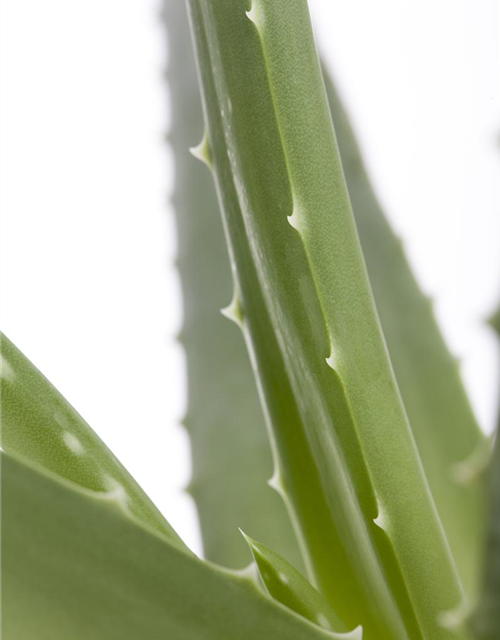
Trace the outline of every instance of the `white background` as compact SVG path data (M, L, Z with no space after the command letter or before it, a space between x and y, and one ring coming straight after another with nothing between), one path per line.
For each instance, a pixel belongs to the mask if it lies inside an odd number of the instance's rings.
M168 125L168 99L162 76L166 55L158 0L1 0L1 259L2 329L74 405L134 475L186 541L197 551L200 547L194 507L182 490L190 475L188 441L178 422L185 408L185 369L182 353L174 338L182 319L180 286L174 269L175 235L168 203L172 173L171 158L161 139ZM495 340L482 321L492 312L500 293L499 92L499 8L496 0L310 0L315 29L352 114L378 192L398 232L402 235L424 290L436 299L436 311L453 352L462 359L462 372L484 430L491 431L494 423L498 370Z

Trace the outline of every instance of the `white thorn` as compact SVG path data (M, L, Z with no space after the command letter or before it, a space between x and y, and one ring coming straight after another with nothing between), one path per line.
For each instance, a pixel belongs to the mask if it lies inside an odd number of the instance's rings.
M246 12L246 15L249 20L258 27L257 22L258 17L257 14L257 9L255 1L254 1L250 10Z
M332 351L329 357L325 359L327 364L332 370L337 371L337 368L335 359Z
M388 524L387 518L384 511L381 507L382 506L378 505L378 513L377 517L373 520L374 524L382 530L386 532L387 532Z
M205 129L201 142L197 145L189 149L190 153L196 158L201 161L205 164L211 169L212 167L210 150L208 136Z
M295 230L299 231L297 216L294 214L288 216L287 219L291 227L292 226Z
M291 215L287 217L289 224L296 230L300 232L301 221L301 217L299 213L300 209L296 200L295 196L291 196L293 197L293 207Z
M226 307L220 310L221 314L236 324L241 327L243 326L243 319L244 319L242 307L240 303L238 295L235 290L231 303Z
M284 489L280 474L277 468L275 468L272 477L268 480L267 484L279 494L282 495L284 494Z
M361 625L351 631L346 633L340 634L338 634L338 637L343 639L341 640L363 640L363 629Z

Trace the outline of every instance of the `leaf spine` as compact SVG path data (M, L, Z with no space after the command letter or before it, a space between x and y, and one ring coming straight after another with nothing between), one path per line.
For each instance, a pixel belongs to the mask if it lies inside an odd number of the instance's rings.
M196 158L202 162L212 171L212 164L209 141L208 137L207 130L205 129L201 142L197 145L189 148L190 153Z
M259 21L259 14L257 6L257 2L254 0L252 3L251 9L245 13L247 17L259 30L258 19Z
M244 315L242 306L238 295L235 286L232 300L228 306L220 310L221 314L236 324L241 328L243 328L244 319Z
M326 358L326 362L329 367L336 372L338 372L338 365L335 357L335 353L333 348L331 345L330 350L330 355Z
M293 207L291 215L287 216L287 219L289 223L297 232L301 233L301 221L300 210L296 201L295 196L293 196ZM291 179L290 182L291 184Z
M380 503L378 503L378 513L377 517L373 520L374 524L386 533L388 533L388 519L386 514Z
M363 640L363 629L361 625L346 633L339 634L335 634L335 637L344 640Z
M285 498L285 489L282 477L277 467L276 466L272 476L267 482L268 486L275 490L282 498Z

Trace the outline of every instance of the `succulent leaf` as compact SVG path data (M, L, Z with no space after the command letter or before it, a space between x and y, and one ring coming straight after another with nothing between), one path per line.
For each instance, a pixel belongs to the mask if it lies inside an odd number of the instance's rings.
M283 555L299 568L304 566L289 517L279 497L266 484L273 471L271 448L249 358L237 326L232 326L220 312L236 294L211 173L187 152L188 147L200 138L203 126L200 95L185 3L180 0L164 0L164 17L168 46L168 81L172 117L169 138L175 165L173 204L178 242L177 264L182 288L184 312L180 341L186 353L188 397L187 415L184 421L191 443L193 474L189 489L198 510L205 558L227 567L240 568L247 562L248 550L238 531L238 527L250 529L267 544L279 547ZM230 305L225 312L240 326L240 308ZM206 132L203 136L203 162L208 158L209 144Z
M285 640L328 640L332 635L286 609L258 590L249 578L210 565L183 551L166 537L123 510L122 504L100 493L81 488L39 467L33 466L14 454L2 454L2 616L1 625L2 637L44 640L109 640L114 637L123 640L164 640L213 639L253 640L257 637Z
M358 629L348 632L340 619L320 593L292 566L281 556L264 545L254 540L242 532L242 534L247 542L251 551L262 580L267 590L272 597L305 618L325 629L336 633L336 637L357 640L362 640L362 629Z
M484 481L480 471L489 458L491 447L480 430L465 392L455 358L450 353L441 334L430 302L420 289L405 255L403 244L393 231L384 215L370 182L352 129L336 89L328 74L324 72L325 85L348 189L380 321L397 381L430 488L467 594L473 600L477 591L480 548L484 529Z
M439 624L439 614L461 603L461 588L422 470L386 354L358 243L312 37L305 1L257 3L189 1L199 64L214 170L231 256L242 301L247 337L275 438L280 477L297 521L317 585L347 625L362 623L368 637L454 637ZM299 470L305 460L311 485L306 489L298 485ZM381 511L385 514L383 532L373 522ZM276 392L276 375L281 377L281 399ZM318 506L313 512L307 508L314 497ZM432 548L433 561L423 560ZM326 532L322 538L313 535L319 530Z
M76 637L80 640L189 639L211 640L222 638L241 640L270 637L282 640L327 640L332 635L286 609L261 592L249 577L205 563L191 553L126 472L85 423L50 384L6 338L2 335L2 395L3 447L1 455L2 517L2 606L1 635L10 639L65 640Z
M143 522L165 536L180 549L190 552L183 542L138 485L83 419L5 335L0 334L1 374L1 385L0 390L2 429L2 447L5 452L14 454L67 480L86 489L119 499L127 509Z

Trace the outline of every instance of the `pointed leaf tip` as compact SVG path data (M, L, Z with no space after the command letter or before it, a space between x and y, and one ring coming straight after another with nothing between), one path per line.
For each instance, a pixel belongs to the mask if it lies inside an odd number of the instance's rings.
M273 598L303 617L315 624L331 632L334 638L361 640L362 636L361 627L351 632L347 632L344 625L323 597L301 574L280 555L247 535L240 529L240 531L248 544L266 589Z

